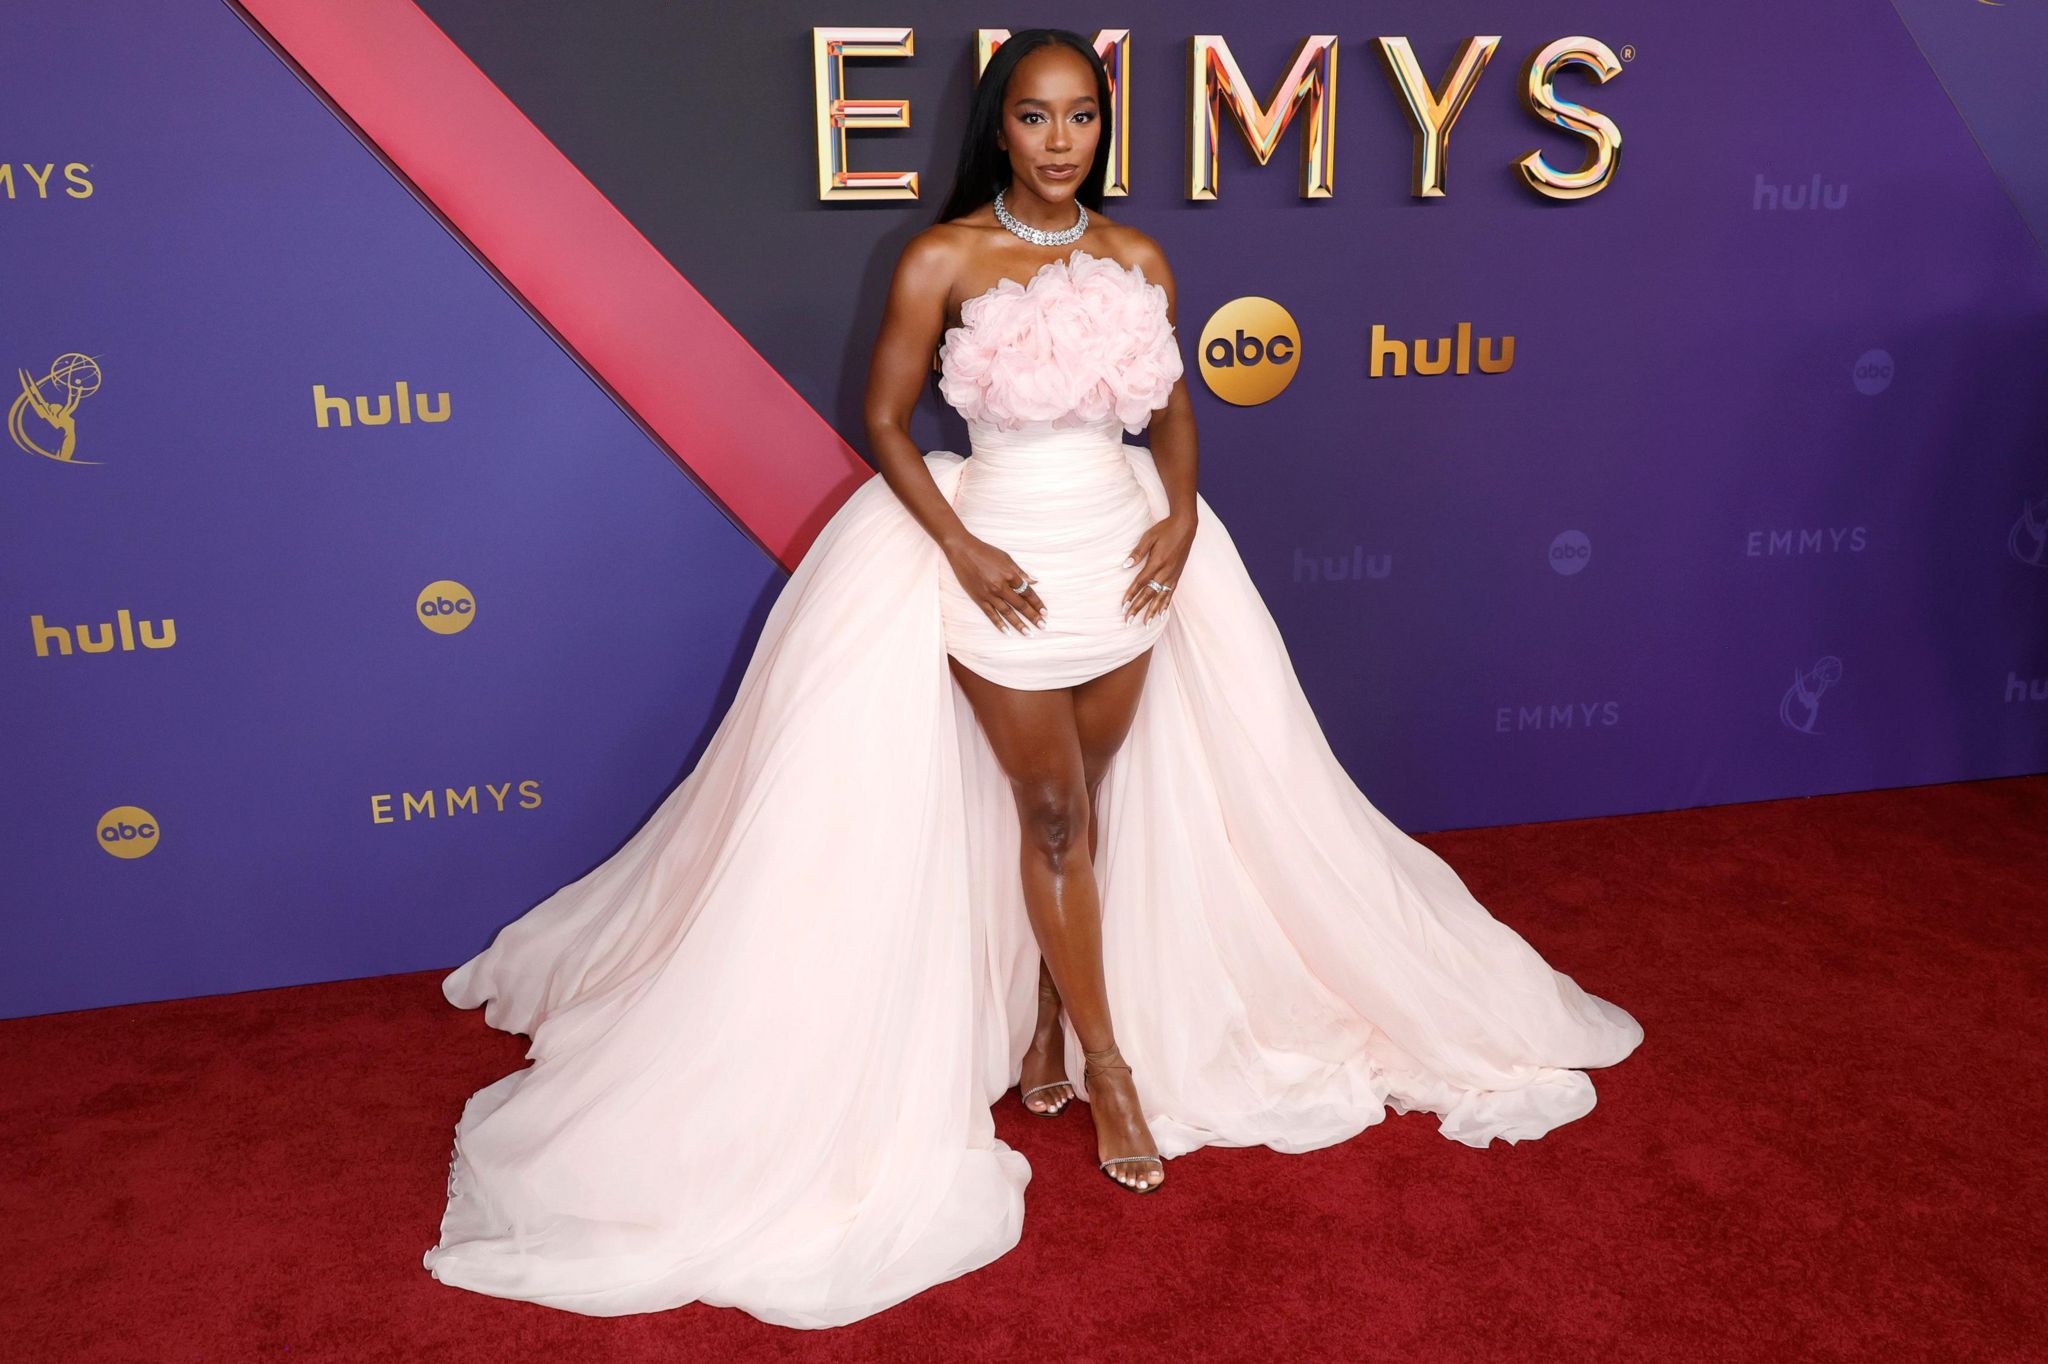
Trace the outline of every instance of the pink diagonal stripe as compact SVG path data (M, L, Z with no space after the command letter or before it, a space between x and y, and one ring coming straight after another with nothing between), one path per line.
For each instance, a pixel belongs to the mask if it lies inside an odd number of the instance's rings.
M872 469L411 0L230 0L379 151L740 526L787 567L793 567L826 519Z

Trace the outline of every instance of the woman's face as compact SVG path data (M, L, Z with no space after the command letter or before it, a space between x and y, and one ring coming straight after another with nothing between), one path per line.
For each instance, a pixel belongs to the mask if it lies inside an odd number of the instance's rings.
M1023 188L1054 204L1072 197L1092 166L1098 145L1100 118L1093 70L1080 54L1061 44L1048 44L1031 51L1013 71L1006 90L999 144L1007 153L1011 164L1013 192Z

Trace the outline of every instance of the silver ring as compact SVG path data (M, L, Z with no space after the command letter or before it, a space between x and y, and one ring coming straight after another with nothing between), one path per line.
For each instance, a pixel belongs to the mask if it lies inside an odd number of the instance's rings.
M1020 592L1024 591L1028 585L1029 581L1027 578L1012 586L1010 590Z
M1158 592L1166 592L1171 590L1169 586L1162 584L1155 580L1148 580L1148 585L1154 590Z

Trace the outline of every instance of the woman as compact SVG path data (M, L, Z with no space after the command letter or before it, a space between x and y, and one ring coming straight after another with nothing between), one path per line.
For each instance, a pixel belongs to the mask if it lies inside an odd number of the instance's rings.
M472 1095L457 1125L441 1239L425 1262L446 1283L601 1316L713 1302L796 1327L850 1322L997 1258L1018 1240L1028 1165L995 1135L989 1108L1013 1083L1043 1117L1087 1100L1103 1172L1127 1190L1158 1192L1166 1159L1209 1143L1309 1150L1354 1136L1393 1110L1436 1112L1444 1135L1473 1146L1535 1137L1592 1109L1586 1068L1619 1062L1643 1036L1627 1012L1582 990L1478 904L1450 868L1375 811L1332 755L1229 534L1195 489L1196 443L1174 331L1174 282L1155 244L1098 213L1110 103L1103 65L1078 34L1029 29L1002 44L979 84L953 200L901 257L872 364L867 423L881 471L835 512L776 600L734 700L697 767L618 853L520 918L443 982L448 999L530 1039L529 1066ZM916 450L906 427L936 345L942 395L966 418L974 457ZM1152 450L1122 441L1151 424Z

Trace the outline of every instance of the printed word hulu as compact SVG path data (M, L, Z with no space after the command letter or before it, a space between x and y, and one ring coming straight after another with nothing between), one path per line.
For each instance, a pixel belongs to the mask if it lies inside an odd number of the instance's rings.
M1472 325L1467 322L1459 322L1455 337L1417 339L1411 343L1386 337L1383 323L1372 326L1369 377L1404 376L1410 373L1412 346L1412 364L1415 375L1469 374L1474 368ZM1511 335L1503 338L1478 337L1476 368L1481 372L1490 374L1507 372L1513 366L1515 341Z
M118 610L116 621L77 625L74 629L47 624L40 614L29 617L36 657L68 656L75 652L97 654L172 647L176 641L175 621L169 618L159 622L133 620L130 610Z
M395 394L383 393L352 398L328 395L324 385L314 384L312 389L317 429L327 429L332 425L346 428L353 425L386 426L395 420L399 424L447 422L451 416L452 402L448 391L438 393L436 405L430 407L425 394L411 394L406 381L398 381Z

